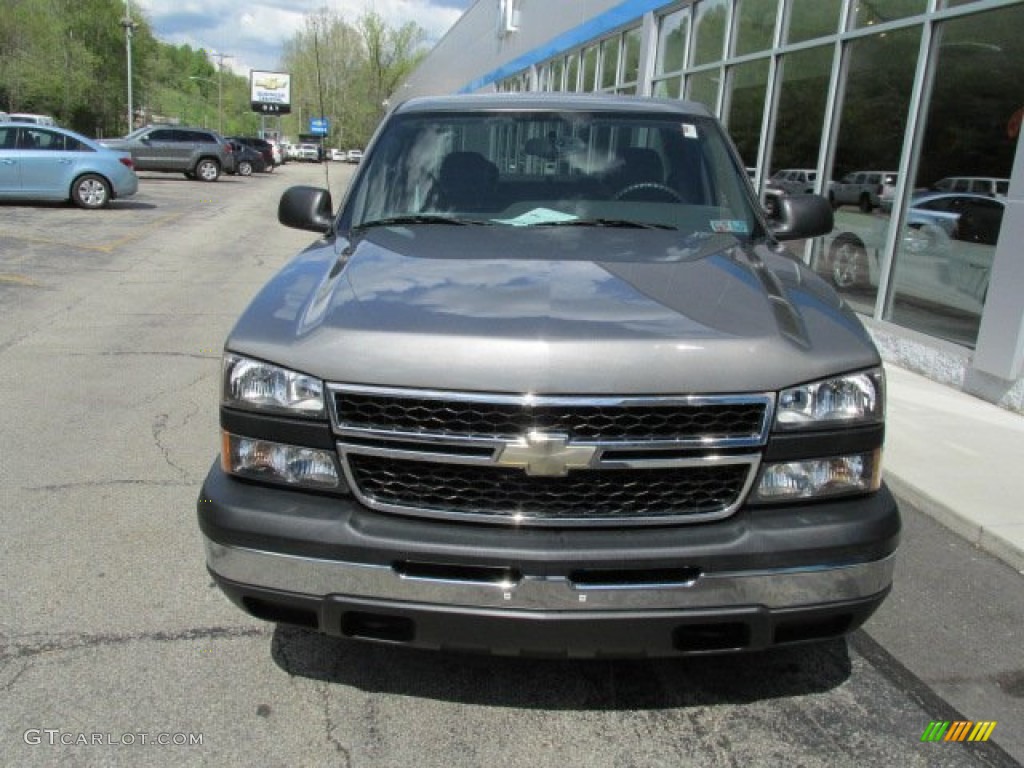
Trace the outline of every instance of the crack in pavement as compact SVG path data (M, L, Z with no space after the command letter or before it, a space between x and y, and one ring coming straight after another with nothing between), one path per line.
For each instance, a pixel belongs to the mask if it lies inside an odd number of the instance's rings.
M188 483L193 482L187 470L174 462L170 455L170 449L161 442L161 436L167 427L167 421L170 416L166 413L162 413L157 415L152 428L152 434L155 445L160 451L163 456L165 461L169 466L178 471L184 481Z
M23 486L20 490L50 492L88 488L97 488L123 486L142 486L165 487L194 488L197 483L190 481L186 482L126 479L119 480L98 480L46 485L42 486Z
M18 672L8 681L4 683L0 689L4 692L10 692L19 679L28 671L31 666L31 662L26 661Z
M122 634L112 633L101 633L97 634L83 633L54 637L45 637L31 643L18 638L0 637L0 662L16 659L28 659L47 654L99 647L123 645L138 642L156 642L163 643L184 641L266 637L273 636L273 627L208 627L188 629L177 632L158 631Z
M32 329L4 342L0 342L0 354L17 345L38 334L50 326L51 323L62 314L68 313L84 301L88 297L88 292L73 298L69 303L57 310L45 316L38 321L33 323Z
M206 371L187 383L181 386L171 386L146 395L140 399L130 401L131 408L136 408L149 405L171 393L177 394L182 393L194 387L200 383L220 374L219 368L212 371ZM184 422L177 427L179 428L185 425ZM169 418L168 414L163 415Z
M194 353L172 352L157 352L135 351L124 350L126 351L81 352L73 352L63 353L67 357L104 357L108 356L115 357L143 356L164 357L176 357L207 360L221 360L221 355Z
M333 746L336 752L343 756L344 760L344 766L351 767L351 755L350 751L339 739L335 737L334 732L338 729L340 724L335 723L330 713L330 683L326 681L317 686L322 699L326 741Z

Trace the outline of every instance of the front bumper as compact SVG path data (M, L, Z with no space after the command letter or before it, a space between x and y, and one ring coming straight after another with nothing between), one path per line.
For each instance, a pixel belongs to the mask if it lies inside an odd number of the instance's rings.
M873 613L890 589L900 524L895 502L886 490L868 497L808 505L740 510L734 517L713 523L659 528L568 531L506 528L427 521L372 512L348 499L253 485L227 476L214 464L197 505L209 569L223 591L240 607L259 618L307 626L329 634L433 648L551 656L658 655L751 649L838 636L855 629Z

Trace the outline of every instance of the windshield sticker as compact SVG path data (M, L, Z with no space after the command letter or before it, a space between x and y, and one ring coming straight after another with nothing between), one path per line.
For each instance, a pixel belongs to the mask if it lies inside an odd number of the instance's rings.
M692 124L687 124L685 123L681 125L684 137L694 139L698 138L698 134L696 126Z
M511 219L493 219L494 222L514 226L527 226L555 222L571 221L579 218L578 216L547 208L536 208L532 210Z
M749 228L747 222L743 220L710 220L710 227L714 233L732 233L745 234L749 233Z

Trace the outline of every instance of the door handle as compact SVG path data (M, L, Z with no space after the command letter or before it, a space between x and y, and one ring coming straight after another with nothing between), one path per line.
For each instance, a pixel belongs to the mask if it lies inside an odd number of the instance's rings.
M13 165L17 162L16 161L12 159L3 159L1 162L6 165Z
M73 161L69 159L63 158L57 161L61 164L71 164Z

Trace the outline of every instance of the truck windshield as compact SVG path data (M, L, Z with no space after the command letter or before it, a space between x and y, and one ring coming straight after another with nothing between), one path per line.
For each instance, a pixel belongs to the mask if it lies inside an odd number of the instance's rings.
M374 147L342 214L341 229L358 229L404 223L426 225L455 222L505 226L629 226L667 228L693 233L727 233L743 239L763 234L746 179L716 121L698 116L534 111L504 112L420 113L393 117Z

